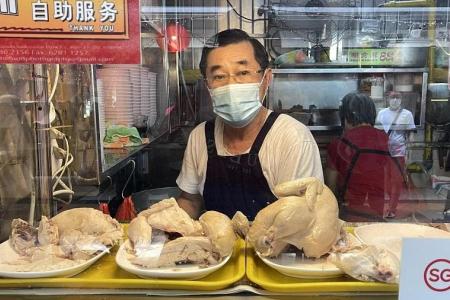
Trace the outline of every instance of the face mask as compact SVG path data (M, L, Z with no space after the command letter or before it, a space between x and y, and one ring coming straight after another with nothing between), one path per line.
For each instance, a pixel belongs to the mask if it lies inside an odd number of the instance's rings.
M401 103L401 99L397 98L393 98L389 100L389 107L393 110L398 110L396 109L400 108Z
M247 126L256 116L262 106L259 95L261 82L259 83L231 84L210 90L210 92L213 102L213 112L223 119L225 123L235 128L241 128Z

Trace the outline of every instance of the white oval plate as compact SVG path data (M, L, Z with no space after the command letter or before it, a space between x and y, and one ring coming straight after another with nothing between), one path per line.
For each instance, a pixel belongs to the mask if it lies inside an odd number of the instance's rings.
M332 278L341 276L343 273L338 267L331 263L325 258L314 259L297 257L299 256L294 253L283 253L275 258L270 258L262 257L257 251L257 254L264 263L283 274L291 277L316 279L317 278Z
M108 249L96 255L90 259L80 264L76 265L66 268L47 271L37 272L30 272L8 271L2 271L0 268L0 277L14 278L25 279L40 278L57 277L71 277L76 275L80 273L85 270L110 251ZM8 260L12 260L20 258L20 255L15 252L9 245L9 241L4 241L0 246L0 255L3 257L8 254Z
M354 231L355 236L363 243L369 245L381 246L387 248L399 258L401 258L402 242L402 238L450 238L450 233L442 230L427 226L414 224L402 223L375 223L373 224L365 225L355 228Z
M142 278L153 278L176 279L195 280L206 276L219 269L227 263L231 256L231 254L223 259L219 264L206 267L202 267L198 265L192 264L180 265L175 267L161 268L146 268L140 267L131 263L128 258L131 255L126 252L131 247L127 239L120 247L116 255L116 262L121 268Z

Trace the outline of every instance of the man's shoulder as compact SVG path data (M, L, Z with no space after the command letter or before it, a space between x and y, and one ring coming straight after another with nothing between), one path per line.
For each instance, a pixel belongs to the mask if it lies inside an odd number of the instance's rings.
M406 109L402 109L402 115L410 117L411 116L413 116L412 112L410 110Z
M189 142L195 143L199 143L200 141L205 140L205 127L206 121L195 126L189 134Z
M294 118L286 114L280 114L277 119L274 125L281 127L289 126L283 129L287 130L291 129L293 130L297 130L301 132L305 132L308 133L310 132L307 126L302 123Z
M207 121L203 121L205 122L200 123L194 127L194 128L191 132L190 134L193 135L193 134L196 135L194 134L204 133L205 129L205 128Z
M275 122L272 127L268 135L269 139L280 142L283 144L287 144L303 142L315 141L309 129L302 123L288 115L284 114L280 114Z
M382 109L378 112L378 116L382 116L383 115L388 114L392 111L388 108L384 108Z

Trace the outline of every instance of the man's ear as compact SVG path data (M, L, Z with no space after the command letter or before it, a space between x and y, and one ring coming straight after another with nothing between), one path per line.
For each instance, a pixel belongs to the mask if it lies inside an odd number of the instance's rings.
M265 88L267 89L272 81L273 77L272 69L271 68L267 68L266 71L266 73L263 84L265 84Z
M267 68L265 72L264 78L261 84L260 97L262 99L263 99L267 96L268 88L272 80L272 70L269 68Z

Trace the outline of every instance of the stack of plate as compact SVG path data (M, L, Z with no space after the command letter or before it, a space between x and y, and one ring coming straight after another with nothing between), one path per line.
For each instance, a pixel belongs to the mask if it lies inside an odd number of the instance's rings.
M114 125L123 125L129 127L133 126L140 127L152 126L156 120L156 74L139 65L106 65L101 69L97 70L98 95L99 107L100 130L103 132L105 126Z
M104 111L104 121L109 125L117 125L132 126L133 122L133 112L132 105L134 96L132 87L130 83L131 78L129 70L124 68L117 68L106 66L105 68L97 70L97 79L102 82L102 89L98 91Z
M143 71L146 73L141 77L146 79L145 85L142 88L141 111L146 117L148 126L153 126L156 120L157 115L156 104L156 88L157 78L156 74L148 71Z

